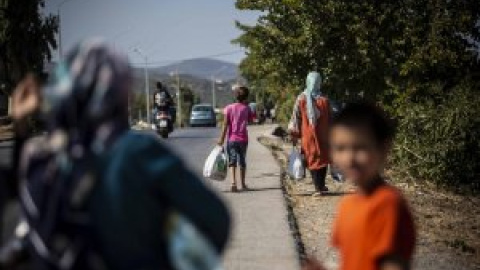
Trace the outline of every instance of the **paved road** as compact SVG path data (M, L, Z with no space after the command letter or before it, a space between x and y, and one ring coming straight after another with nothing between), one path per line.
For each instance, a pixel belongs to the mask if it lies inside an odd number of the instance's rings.
M201 174L203 170L204 161L217 141L219 134L219 129L215 128L190 128L188 129L177 130L172 133L170 138L166 140L166 144L169 146L182 157L191 168L198 173Z
M280 170L269 151L258 143L255 139L266 131L266 127L250 127L250 140L247 160L248 164L247 183L253 190L249 192L229 193L230 181L220 182L206 181L225 199L231 210L234 218L234 229L231 243L224 260L225 270L268 270L272 269L279 270L292 270L299 269L299 265L293 239L288 225L286 208L280 184ZM167 142L172 148L184 158L189 166L199 173L202 171L204 161L215 144L219 131L215 129L203 129L187 129L175 132Z

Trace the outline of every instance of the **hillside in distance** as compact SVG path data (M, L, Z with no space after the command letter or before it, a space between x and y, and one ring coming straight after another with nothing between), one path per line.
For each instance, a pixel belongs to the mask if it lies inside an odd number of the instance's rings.
M151 69L158 74L170 74L178 72L179 74L190 75L198 78L211 79L213 75L217 79L227 81L236 79L238 74L238 66L232 63L214 59L204 58L200 58L196 59L186 60L180 62L169 65Z

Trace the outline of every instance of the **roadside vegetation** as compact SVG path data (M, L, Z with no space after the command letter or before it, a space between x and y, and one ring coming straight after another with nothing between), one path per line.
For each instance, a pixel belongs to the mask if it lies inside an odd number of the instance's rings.
M243 34L234 41L248 51L247 56L240 65L241 72L257 91L277 102L277 116L280 121L288 121L295 97L303 88L305 75L311 70L319 70L324 77L323 91L332 99L342 102L364 99L380 104L388 110L398 123L398 135L391 165L397 176L419 184L433 183L452 190L478 194L480 187L480 105L480 63L479 59L480 29L480 2L476 0L454 1L430 1L424 0L388 1L288 0L236 0L237 9L259 11L261 15L256 25L251 26L236 23Z
M480 225L480 207L480 197L473 195L459 195L437 189L434 185L418 184L405 178L395 178L391 170L387 170L386 174L389 179L397 179L391 183L401 190L407 197L416 221L418 236L413 269L432 270L463 270L478 269L480 265ZM311 179L297 180L290 179L286 173L288 156L291 150L292 145L270 137L261 137L260 142L269 148L281 166L283 173L282 181L289 212L289 217L292 233L295 238L300 258L315 257L322 261L326 269L338 269L338 254L331 244L331 231L338 204L342 196L355 188L351 184L334 182L331 177L327 177L327 184L330 190L330 195L322 197L313 197L314 188Z

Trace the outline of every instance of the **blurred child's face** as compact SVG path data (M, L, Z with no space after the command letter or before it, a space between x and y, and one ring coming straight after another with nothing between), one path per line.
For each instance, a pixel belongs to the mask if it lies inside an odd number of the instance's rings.
M330 137L331 155L333 163L343 172L346 178L361 187L365 187L378 176L383 167L386 159L387 147L377 143L373 135L366 127L355 127L339 125L331 129Z

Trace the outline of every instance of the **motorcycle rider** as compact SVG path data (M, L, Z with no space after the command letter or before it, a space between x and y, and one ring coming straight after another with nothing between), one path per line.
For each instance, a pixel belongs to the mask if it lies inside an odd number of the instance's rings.
M173 100L170 94L164 85L159 81L156 83L157 90L154 96L154 97L153 120L159 111L160 112L167 112L171 119L169 128L171 131L173 128L173 124L175 120L174 115L171 110L173 105L174 105Z

